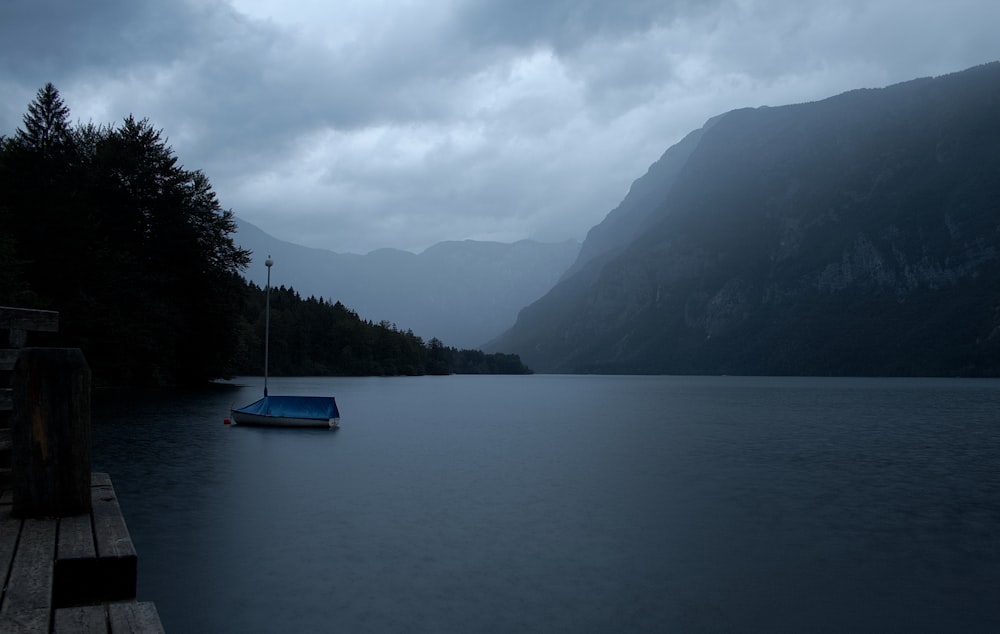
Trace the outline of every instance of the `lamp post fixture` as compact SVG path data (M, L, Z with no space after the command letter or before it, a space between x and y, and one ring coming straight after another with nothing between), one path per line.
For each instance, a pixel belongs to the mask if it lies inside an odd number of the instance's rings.
M265 361L264 384L264 396L268 396L268 377L269 355L269 329L270 295L270 275L273 262L269 254L264 264L267 268L266 302L265 341Z

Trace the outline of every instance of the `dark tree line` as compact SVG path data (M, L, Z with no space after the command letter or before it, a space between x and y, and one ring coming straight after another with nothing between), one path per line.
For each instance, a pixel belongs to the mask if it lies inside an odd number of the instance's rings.
M460 350L446 346L436 337L427 342L409 330L403 332L394 324L384 321L377 323L365 320L339 302L312 297L304 299L292 289L282 286L271 290L269 372L274 375L380 375L385 376L439 374L521 374L530 372L517 355L487 354L477 350ZM266 290L248 283L237 326L242 342L234 366L234 374L260 374L263 368L266 321Z
M58 310L61 315L60 331L53 342L82 347L96 376L103 382L153 384L203 381L226 372L239 340L229 326L228 309L242 291L235 275L249 262L249 252L235 245L231 236L235 228L232 212L221 208L205 174L183 168L159 131L150 122L129 116L120 125L69 124L69 110L51 83L40 89L23 118L23 126L0 144L0 217L4 229L0 247L0 267L6 271L0 282L0 303Z
M249 262L250 253L235 244L233 211L222 209L204 173L182 167L163 136L149 121L128 116L119 125L69 124L70 111L52 84L46 84L37 94L12 137L0 137L0 304L60 311L60 332L39 343L82 347L99 384L167 384L196 383L223 376L262 371L264 291L245 282L239 274ZM366 322L341 305L314 299L303 300L291 290L272 289L271 370L276 374L413 374L463 372L525 372L518 358L449 349L435 339L428 343L389 324Z

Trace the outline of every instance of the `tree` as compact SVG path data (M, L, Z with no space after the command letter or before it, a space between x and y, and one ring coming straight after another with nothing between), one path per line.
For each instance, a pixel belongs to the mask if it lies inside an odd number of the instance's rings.
M51 307L65 298L64 290L73 287L74 279L64 277L81 271L80 259L85 248L86 234L81 232L85 225L72 211L74 191L72 172L75 165L75 146L69 125L69 111L55 87L50 82L38 91L23 118L24 127L17 129L12 137L6 140L0 153L0 206L8 208L8 215L5 224L9 238L8 248L13 250L24 263L24 274L28 283L38 293L38 303L44 307Z
M428 342L427 349L427 373L434 375L447 375L451 372L447 349L444 345L438 338L434 337Z
M35 300L23 278L24 263L17 256L14 238L10 233L0 233L0 305L31 307L35 304ZM10 226L8 209L0 206L0 226L5 227Z
M28 111L23 117L24 129L18 129L15 134L14 142L25 148L37 151L47 155L61 151L71 145L71 135L69 121L70 110L64 103L57 90L51 82L37 91L35 100L28 107Z
M69 127L69 111L52 84L45 84L29 107L21 130L0 145L0 210L4 215L5 240L0 241L0 260L19 264L19 278L1 281L6 293L32 291L39 306L61 311L59 342L83 347L98 380L115 383L164 383L197 382L224 374L240 342L240 333L230 327L227 309L239 301L242 283L237 274L249 262L249 253L235 245L231 236L236 227L231 211L222 209L204 173L183 169L161 133L147 120L128 116L119 127L88 124Z
M233 276L249 263L249 252L236 246L231 236L236 227L231 211L222 209L204 173L183 169L161 133L147 120L128 116L120 127L100 136L94 153L100 185L95 192L101 232L115 247L108 255L116 264L104 268L115 278L108 290L113 293L112 302L128 327L124 333L129 342L112 347L157 361L143 366L128 358L117 358L114 364L140 372L140 380L147 382L197 382L223 373L238 345L237 333L230 329L226 312L238 293Z

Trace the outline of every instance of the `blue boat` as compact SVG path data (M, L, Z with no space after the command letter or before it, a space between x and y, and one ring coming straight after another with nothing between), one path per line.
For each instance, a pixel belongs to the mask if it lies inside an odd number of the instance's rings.
M270 272L273 262L269 255L265 261L267 271L264 383L264 395L262 399L240 408L230 408L231 421L237 425L252 426L304 427L338 429L340 415L334 396L268 396L268 371L270 284Z
M300 427L329 428L334 429L339 428L339 411L334 397L316 396L267 396L249 405L231 411L232 421L238 425L259 426Z

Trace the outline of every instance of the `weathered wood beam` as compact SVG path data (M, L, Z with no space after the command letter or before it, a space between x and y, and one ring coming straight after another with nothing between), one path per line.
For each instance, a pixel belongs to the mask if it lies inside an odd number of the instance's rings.
M9 574L10 566L15 552L21 524L19 520L9 517L9 508L0 511L0 577L7 578ZM6 587L0 587L0 597L1 599Z
M11 388L0 388L0 411L11 411L13 407L13 393Z
M155 634L162 634L164 630L154 604L150 602L122 602L122 603L108 603L108 618L111 632L141 632Z
M27 344L27 330L15 328L11 328L9 331L8 342L9 347L15 349L24 348Z
M62 518L59 523L59 531L57 544L53 590L53 605L57 608L68 606L99 603L111 599L105 598L103 588L98 579L99 567L94 540L91 517L88 513L75 516Z
M56 609L54 615L53 634L105 634L109 632L105 605L89 605L87 606L71 607Z
M4 612L0 612L0 632L8 632L22 634L45 634L49 631L50 610L43 608L35 608Z
M87 604L134 599L137 585L137 557L109 477L104 473L92 473L91 477L92 485L92 513L62 518L59 524L59 535L56 555L53 605L58 608Z
M19 351L11 349L0 349L0 371L11 371L13 369L18 357Z
M43 332L58 332L59 313L55 311L29 309L0 306L0 329L16 329Z
M14 496L12 514L16 517L65 517L88 512L91 506L91 470L90 371L80 350L71 348L27 348L21 351L13 379L14 408L10 424L12 438L11 461Z
M92 502L93 528L98 561L98 570L95 582L100 585L105 596L104 600L119 600L134 599L136 595L137 577L137 555L113 488L106 474L93 473L92 478Z
M43 520L29 519L24 521L23 526L11 567L0 611L0 631L47 631L52 604L52 585L53 581L56 537L56 520ZM23 629L4 629L10 627Z

